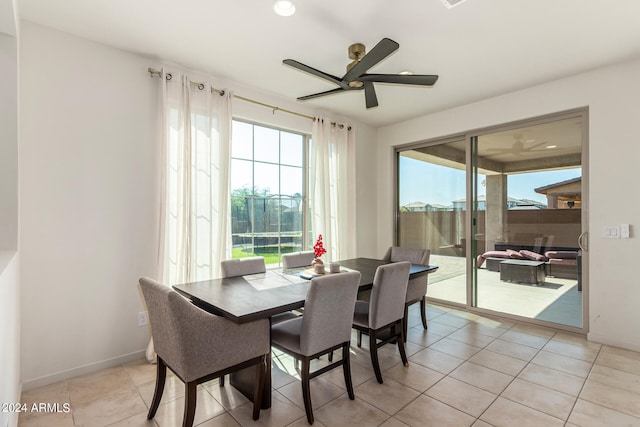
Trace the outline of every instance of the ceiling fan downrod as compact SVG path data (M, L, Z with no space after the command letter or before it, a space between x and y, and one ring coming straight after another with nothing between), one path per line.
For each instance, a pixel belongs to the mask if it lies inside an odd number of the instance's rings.
M349 46L348 51L348 57L354 61L349 63L346 68L347 73L364 57L366 53L366 49L364 45L360 43L356 43ZM358 88L363 86L363 82L355 80L348 83L349 87Z

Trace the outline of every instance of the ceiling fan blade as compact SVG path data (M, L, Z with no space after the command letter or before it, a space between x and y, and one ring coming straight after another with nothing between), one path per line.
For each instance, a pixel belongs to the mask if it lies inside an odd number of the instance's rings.
M304 96L296 98L299 100L306 100L324 96L344 91L345 90L341 88L338 88L318 93Z
M399 84L433 86L438 79L439 75L433 75L389 74L364 74L358 77L358 80L365 82L395 83Z
M341 80L348 82L355 80L361 75L363 74L372 67L384 59L399 48L399 44L391 39L384 38L351 69L344 76Z
M366 106L367 109L371 108L376 107L378 106L378 102L376 93L372 82L364 82L364 86Z
M533 145L529 147L525 148L525 150L529 151L544 145L549 144L547 141L545 141ZM538 150L541 151L543 150Z
M292 59L284 59L283 63L299 70L316 76L329 81L338 85L344 88L349 86L339 78L306 65Z

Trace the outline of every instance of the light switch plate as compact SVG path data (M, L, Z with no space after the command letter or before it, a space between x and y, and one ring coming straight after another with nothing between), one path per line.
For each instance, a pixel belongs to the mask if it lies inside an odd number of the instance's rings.
M603 238L607 238L614 239L620 238L620 227L618 226L604 226L603 233Z

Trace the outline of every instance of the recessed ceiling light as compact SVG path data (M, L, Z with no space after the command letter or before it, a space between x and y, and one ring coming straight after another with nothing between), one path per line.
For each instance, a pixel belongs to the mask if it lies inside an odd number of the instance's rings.
M289 0L274 0L274 10L278 15L283 16L290 16L294 14L296 9L293 1Z
M551 149L557 148L557 145L548 145L544 148Z
M448 9L449 7L449 9L467 0L441 0Z

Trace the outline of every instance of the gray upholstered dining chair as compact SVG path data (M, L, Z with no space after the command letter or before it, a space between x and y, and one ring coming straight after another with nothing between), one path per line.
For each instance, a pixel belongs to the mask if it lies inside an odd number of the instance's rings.
M314 251L302 251L300 252L295 252L282 255L283 268L286 269L299 267L310 266L315 256Z
M359 333L357 345L361 344L361 333L367 334L369 338L370 355L377 381L382 385L383 381L378 359L378 348L387 343L396 343L404 365L409 366L406 354L403 324L405 301L410 268L410 262L403 261L379 266L376 271L369 301L356 300L353 322L353 326ZM379 335L379 333L388 329L390 334Z
M182 427L189 427L193 425L196 407L197 385L231 372L252 366L256 367L256 380L253 396L253 419L257 420L259 416L270 351L269 332L269 322L265 319L239 324L200 309L168 287L148 278L141 278L139 282L148 311L157 359L157 372L154 396L147 416L149 420L154 418L163 394L167 367L185 383L185 403Z
M409 280L405 304L404 320L403 324L405 339L408 328L408 310L409 306L420 302L420 311L423 328L427 330L426 305L426 295L428 283L428 274L424 276ZM428 265L430 256L430 249L420 249L393 247L388 248L382 260L391 262L406 261L415 264Z
M355 399L351 378L349 353L351 328L357 292L360 280L360 273L355 271L318 277L311 280L305 301L305 308L303 316L273 325L271 329L271 345L301 361L301 381L304 404L308 422L313 425L314 420L310 392L310 379L342 365L348 395L351 400ZM314 372L310 372L310 360L342 348L342 360L332 363Z
M266 267L264 257L260 256L226 260L221 261L222 278L262 273L266 272Z
M266 267L264 257L260 256L226 260L221 261L221 269L223 278L254 274L265 273L266 271ZM271 321L272 324L298 317L298 315L290 311L289 311L272 316ZM224 387L225 381L225 377L221 376L219 380L220 385Z

